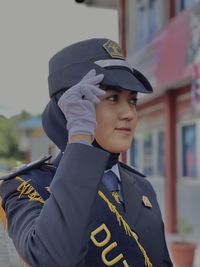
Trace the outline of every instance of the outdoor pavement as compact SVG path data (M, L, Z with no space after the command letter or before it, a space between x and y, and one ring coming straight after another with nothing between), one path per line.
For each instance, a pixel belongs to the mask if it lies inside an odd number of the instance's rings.
M12 243L12 242L5 231L4 230L1 223L0 224L0 267L24 267L22 266L24 265L20 264L20 260Z

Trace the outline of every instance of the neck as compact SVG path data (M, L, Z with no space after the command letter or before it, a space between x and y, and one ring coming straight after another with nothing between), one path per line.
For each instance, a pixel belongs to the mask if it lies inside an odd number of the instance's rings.
M118 163L119 159L119 157L120 153L112 153L108 151L102 147L97 143L96 139L95 139L92 144L93 146L101 149L105 151L110 153L110 156L106 166L106 170L111 169L114 165Z

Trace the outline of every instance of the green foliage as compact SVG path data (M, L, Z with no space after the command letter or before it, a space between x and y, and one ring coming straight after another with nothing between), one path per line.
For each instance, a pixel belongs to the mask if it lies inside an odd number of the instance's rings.
M3 157L8 157L14 154L17 149L17 134L15 129L12 125L9 120L3 117L0 117L0 156Z
M28 119L32 117L32 115L26 111L24 110L22 110L20 114L13 116L9 119L11 122L12 123L15 125L16 125L20 122Z
M182 241L186 241L187 237L191 234L193 230L192 225L189 224L185 218L181 217L178 220L177 232L179 236Z
M22 159L23 155L18 149L19 135L17 128L18 123L22 121L31 117L31 116L32 115L25 111L23 111L19 114L14 116L9 119L1 115L0 116L0 158L8 159L7 160L9 165L13 166L15 159L20 160Z
M14 157L10 158L0 158L0 176L4 175L6 173L10 170L11 170L16 167L19 166L21 166L24 162L16 160L16 158L12 158Z

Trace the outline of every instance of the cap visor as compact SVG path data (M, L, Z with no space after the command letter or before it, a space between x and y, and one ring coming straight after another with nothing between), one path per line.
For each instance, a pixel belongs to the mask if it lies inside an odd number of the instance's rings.
M133 70L133 74L130 69L116 68L113 69L103 68L92 62L83 62L79 63L64 67L64 68L56 72L50 74L48 78L49 86L49 92L51 96L58 92L62 89L66 89L71 87L79 82L91 69L95 69L97 74L104 73L104 78L101 84L107 86L118 87L127 90L139 92L144 93L151 93L153 90L150 84L146 78L137 70Z
M104 78L102 82L103 85L110 86L119 87L124 89L127 90L144 93L151 93L153 89L148 86L146 85L145 87L145 80L142 82L137 78L134 76L134 71L132 74L129 70L121 69L104 69Z

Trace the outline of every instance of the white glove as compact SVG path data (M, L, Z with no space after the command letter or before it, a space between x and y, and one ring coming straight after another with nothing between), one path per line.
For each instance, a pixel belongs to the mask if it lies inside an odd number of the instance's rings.
M61 96L58 102L58 105L62 111L67 121L67 129L69 133L69 139L74 135L84 134L91 135L94 140L94 134L96 126L95 104L98 104L100 101L99 97L105 94L106 92L99 88L99 83L104 79L104 74L96 75L96 71L93 69L84 76L80 82L69 89Z

